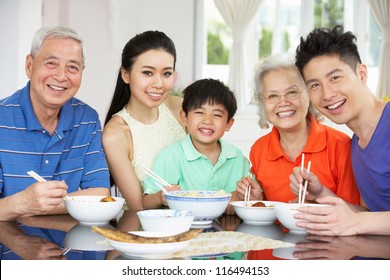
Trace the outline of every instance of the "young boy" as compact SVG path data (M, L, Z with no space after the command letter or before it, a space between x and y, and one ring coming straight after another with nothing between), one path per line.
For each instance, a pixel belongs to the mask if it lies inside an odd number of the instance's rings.
M177 185L173 188L165 186L168 191L177 189L186 190L218 190L223 189L227 192L232 193L232 201L237 200L235 190L236 182L242 177L247 175L249 171L249 162L238 148L222 140L225 131L229 131L234 122L233 117L237 109L237 103L233 92L220 81L212 79L201 79L184 89L184 99L182 105L181 117L187 129L188 135L183 139L172 144L160 152L155 161L153 171L168 182ZM155 184L155 180L150 177L144 181L144 193L143 204L144 208L158 208L166 204L164 194ZM232 213L229 206L226 214Z

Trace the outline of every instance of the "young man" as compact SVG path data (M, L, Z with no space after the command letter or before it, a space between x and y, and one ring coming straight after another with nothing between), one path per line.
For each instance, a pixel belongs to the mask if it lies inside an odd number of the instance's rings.
M187 128L188 134L185 138L172 144L160 152L156 159L153 168L155 172L169 183L179 185L182 190L218 190L223 189L227 192L232 193L232 200L238 200L235 195L236 183L242 176L246 176L249 171L249 160L245 158L240 150L231 144L226 142L221 139L226 131L229 131L234 122L234 115L237 109L236 99L233 92L220 81L211 79L203 79L195 82L184 89L184 97L182 105L181 117ZM165 198L161 190L154 185L154 180L150 177L145 180L144 187L144 195L143 203L145 208L158 208L165 203ZM226 213L232 213L229 206Z
M331 30L327 29L316 29L309 34L306 39L301 38L301 42L297 49L296 56L296 64L304 78L313 105L323 114L335 123L347 125L354 133L352 140L352 150L351 154L354 173L364 207L352 205L335 196L325 188L313 173L300 172L299 167L295 168L291 177L291 189L297 193L299 183L306 179L309 183L308 190L310 194L318 197L317 202L334 205L334 207L318 208L302 207L296 217L309 221L297 223L301 226L306 228L309 233L323 235L386 234L390 234L390 162L389 158L390 150L390 106L386 103L377 99L367 86L367 67L362 63L355 43L356 37L350 32L344 33L343 29L338 26Z
M23 216L66 213L63 198L68 193L78 193L86 195L109 195L109 173L101 142L101 127L97 112L90 107L74 97L80 86L85 59L82 40L74 30L62 27L41 28L35 35L32 43L31 52L26 58L25 69L29 81L26 86L0 102L0 220L13 220ZM26 173L32 169L44 178L47 182L37 182Z

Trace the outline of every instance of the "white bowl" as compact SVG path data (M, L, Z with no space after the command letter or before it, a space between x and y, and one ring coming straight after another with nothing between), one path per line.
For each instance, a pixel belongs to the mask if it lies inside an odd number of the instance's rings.
M224 212L229 202L231 197L231 193L222 193L219 191L203 191L184 190L180 191L172 191L165 195L167 203L170 209L179 210L187 210L195 213L194 224L207 224L212 223L212 220L222 215Z
M102 225L106 224L120 213L125 202L124 198L118 197L113 198L117 201L111 202L100 202L100 200L107 196L72 196L72 199L64 199L65 206L69 214L81 224L84 225Z
M276 219L276 217L274 209L274 205L278 203L273 201L262 201L267 207L254 207L248 206L260 201L249 201L249 205L247 206L247 202L243 201L235 201L230 203L233 207L235 212L245 223L255 225L266 225L273 224Z
M295 218L294 219L294 215L298 212L299 204L297 203L276 203L274 209L275 207L275 211L276 217L280 222L282 225L288 229L290 233L299 234L307 234L306 230L303 228L296 225L297 221L303 221ZM329 207L329 205L323 204L311 204L305 203L304 206L315 207Z
M138 211L137 214L140 220L142 227L144 231L165 232L171 232L177 234L185 232L189 230L194 219L195 215L193 212L185 210L159 209L153 210L146 210Z
M76 250L91 251L103 251L112 250L111 246L107 245L106 238L99 234L91 230L91 226L82 225L78 224L72 228L67 233L64 240L64 247ZM101 226L110 229L114 229L114 227L109 224Z

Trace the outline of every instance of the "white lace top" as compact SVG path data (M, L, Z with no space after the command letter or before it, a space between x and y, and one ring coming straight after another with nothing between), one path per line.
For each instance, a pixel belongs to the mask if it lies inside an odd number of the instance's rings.
M182 127L163 102L159 107L159 118L152 124L145 124L136 120L128 114L125 108L115 114L123 118L130 127L133 141L134 153L134 157L132 161L132 164L140 183L140 184L143 189L143 182L147 176L139 165L141 164L152 170L152 166L157 155L161 150L170 144L183 138L186 134Z

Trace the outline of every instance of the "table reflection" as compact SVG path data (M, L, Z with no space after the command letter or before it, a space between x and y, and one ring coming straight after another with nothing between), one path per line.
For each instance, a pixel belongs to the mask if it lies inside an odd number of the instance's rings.
M0 222L0 254L2 260L13 260L17 259L36 260L103 260L130 259L125 257L118 251L111 249L103 237L91 231L90 227L81 225L69 215L55 215L51 216L37 216L20 219L14 222ZM286 259L318 259L323 260L327 259L338 260L361 259L390 259L390 236L370 236L326 237L307 235L296 235L289 233L278 224L266 225L251 225L244 223L236 216L225 216L215 219L212 224L204 226L203 232L234 231L272 239L285 241L293 243L295 247L261 250L256 250L244 252L224 253L190 257L185 259L200 259L223 260L246 259L250 260L261 259L269 260ZM136 211L124 211L123 215L118 219L103 227L115 228L125 231L137 231L142 230ZM69 252L64 251L69 248Z
M52 216L37 216L22 218L14 222L0 222L0 246L1 260L18 260L22 259L29 260L101 260L105 258L106 250L102 251L86 250L77 250L66 247L64 243L67 234L79 223L69 215L54 215Z

